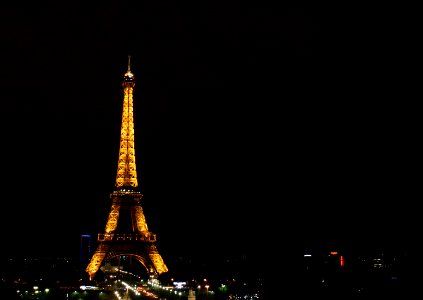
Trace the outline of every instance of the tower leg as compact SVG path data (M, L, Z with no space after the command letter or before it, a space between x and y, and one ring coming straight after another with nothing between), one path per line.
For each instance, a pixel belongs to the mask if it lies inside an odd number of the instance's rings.
M88 273L91 282L101 265L108 251L109 247L109 246L104 244L100 244L92 257L90 262L86 269L87 274Z

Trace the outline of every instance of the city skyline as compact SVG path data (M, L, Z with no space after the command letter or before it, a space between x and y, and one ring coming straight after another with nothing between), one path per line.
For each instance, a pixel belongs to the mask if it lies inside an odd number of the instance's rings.
M380 49L357 23L346 27L341 12L334 16L323 7L301 4L277 10L267 7L244 7L207 2L199 4L144 3L134 6L128 2L117 5L72 4L67 7L58 4L11 6L1 22L6 44L2 51L4 71L1 80L3 98L1 122L4 150L4 178L2 185L4 209L11 216L0 221L8 242L7 253L61 253L78 255L80 235L102 233L110 205L117 165L122 96L121 80L130 54L136 81L134 99L136 160L146 218L152 232L156 233L161 252L168 255L180 253L248 253L262 256L263 244L272 238L288 243L391 246L403 242L408 248L418 227L418 217L414 205L417 180L411 175L417 169L418 133L414 109L400 100L407 82L396 74L398 59L392 58L389 69L384 62L385 52L374 54Z

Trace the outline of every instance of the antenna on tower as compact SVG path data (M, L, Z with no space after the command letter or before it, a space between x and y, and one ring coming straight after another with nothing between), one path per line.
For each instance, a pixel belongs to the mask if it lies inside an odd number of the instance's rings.
M132 71L130 69L130 60L131 56L129 54L128 56L128 72Z

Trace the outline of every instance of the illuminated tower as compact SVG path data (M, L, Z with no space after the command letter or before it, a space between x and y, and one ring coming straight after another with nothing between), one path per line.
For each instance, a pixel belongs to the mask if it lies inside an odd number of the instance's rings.
M146 269L151 276L156 277L161 274L168 271L167 267L164 262L155 245L156 239L156 235L149 231L143 211L142 207L140 203L143 195L138 190L138 184L135 160L135 155L133 105L133 94L135 83L133 74L130 69L130 56L128 62L128 69L124 76L123 83L123 104L119 154L115 189L110 195L112 203L104 233L98 233L97 248L90 261L86 269L91 281L103 262L108 261L116 257L124 256L131 256L136 258Z

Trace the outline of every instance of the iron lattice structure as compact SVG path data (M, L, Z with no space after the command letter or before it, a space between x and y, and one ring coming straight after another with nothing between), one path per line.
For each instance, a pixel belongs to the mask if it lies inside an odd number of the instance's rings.
M135 157L134 128L133 97L133 92L135 84L135 79L133 74L130 69L130 59L128 62L128 69L124 76L123 87L124 92L122 118L118 164L115 186L115 190L110 195L112 203L104 233L98 234L97 243L97 247L86 269L91 281L103 263L119 256L133 256L143 265L151 276L156 277L161 274L168 271L167 267L164 262L155 245L156 239L156 235L149 231L141 204L141 199L143 195L138 191L138 184Z

